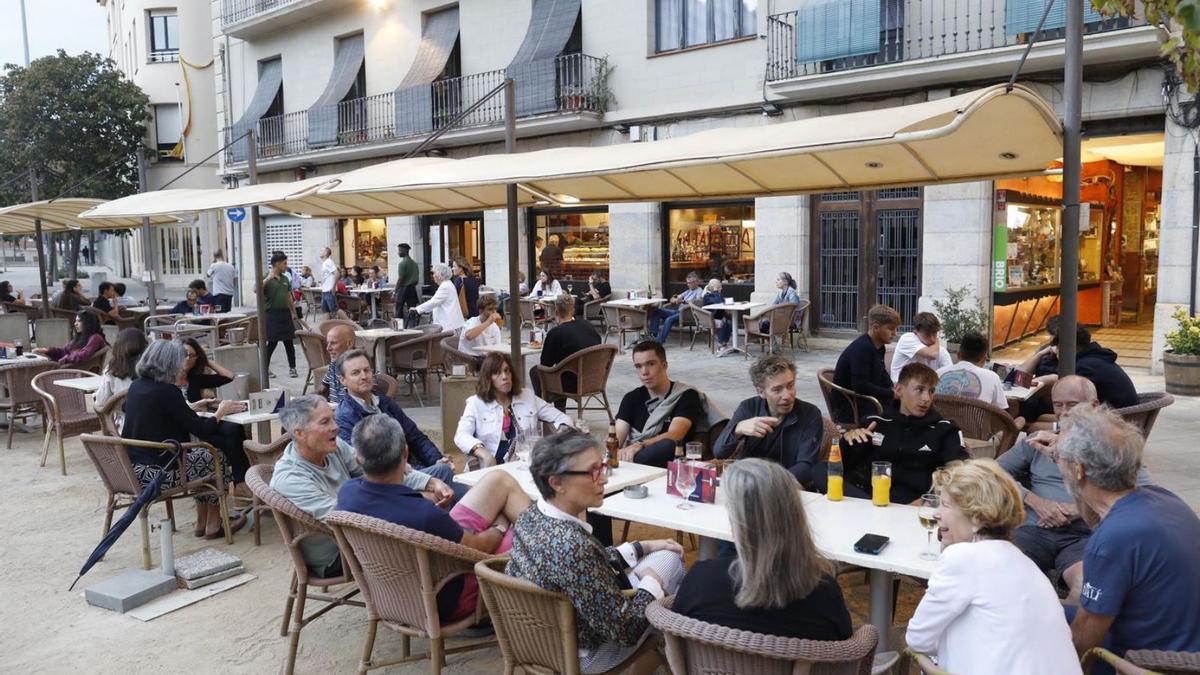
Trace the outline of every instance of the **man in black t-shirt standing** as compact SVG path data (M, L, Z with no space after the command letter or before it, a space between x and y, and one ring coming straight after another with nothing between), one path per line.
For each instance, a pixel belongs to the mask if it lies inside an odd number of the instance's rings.
M633 362L642 385L623 396L616 418L616 435L621 448L618 455L621 460L665 468L674 455L675 446L686 441L690 435L702 425L706 418L704 404L698 391L681 383L672 382L668 375L666 355L662 344L653 340L645 340L635 345L632 350Z

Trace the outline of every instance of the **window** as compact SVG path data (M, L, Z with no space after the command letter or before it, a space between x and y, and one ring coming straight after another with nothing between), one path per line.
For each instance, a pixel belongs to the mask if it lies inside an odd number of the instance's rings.
M735 202L722 204L672 204L664 207L667 238L664 243L666 293L676 293L684 288L688 273L697 272L704 283L713 278L723 281L724 296L747 300L754 285L755 235L755 206L753 202Z
M757 0L656 0L656 52L665 52L714 43L755 35L757 31L757 21L756 16Z
M177 104L153 105L156 145L160 158L165 158L167 153L171 152L182 139L182 123L180 108ZM182 159L182 156L176 158Z
M179 46L178 18L175 10L151 10L149 13L150 47L149 62L170 62L178 60Z
M535 230L531 259L534 276L543 268L547 268L568 288L568 282L583 282L579 289L586 290L586 281L595 272L605 279L609 277L610 261L608 212L606 206L598 209L562 209L533 211Z

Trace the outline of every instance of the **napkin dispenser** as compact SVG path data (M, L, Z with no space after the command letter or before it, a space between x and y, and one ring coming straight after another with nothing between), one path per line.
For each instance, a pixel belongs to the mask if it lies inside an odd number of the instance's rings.
M692 462L697 466L696 486L688 497L689 501L708 503L715 503L716 491L720 481L717 469L714 465L706 462ZM670 461L667 466L668 473L667 492L670 496L682 497L675 485L675 480L678 462Z
M288 399L286 390L280 388L272 388L250 394L247 403L247 411L253 413L274 413L279 411L286 404Z

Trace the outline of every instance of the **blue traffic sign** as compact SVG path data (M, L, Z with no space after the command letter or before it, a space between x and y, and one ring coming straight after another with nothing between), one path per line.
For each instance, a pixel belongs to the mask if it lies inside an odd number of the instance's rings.
M245 209L241 207L236 207L227 209L227 216L230 221L235 222L240 222L244 220L246 213Z

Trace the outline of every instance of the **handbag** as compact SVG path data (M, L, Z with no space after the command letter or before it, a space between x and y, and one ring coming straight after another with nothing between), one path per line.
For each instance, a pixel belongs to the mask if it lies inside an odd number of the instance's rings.
M465 283L458 285L458 301L463 318L467 319L471 318L469 313L465 290Z

